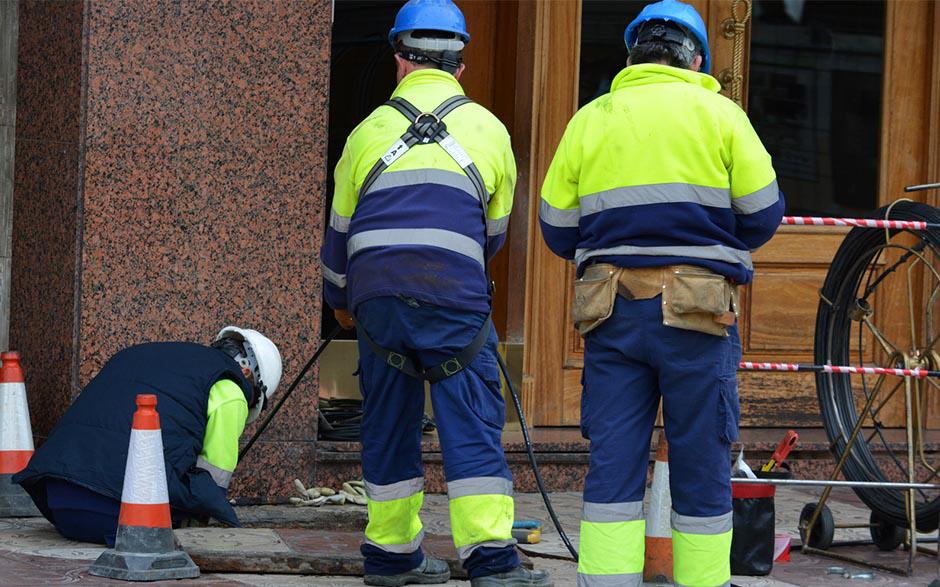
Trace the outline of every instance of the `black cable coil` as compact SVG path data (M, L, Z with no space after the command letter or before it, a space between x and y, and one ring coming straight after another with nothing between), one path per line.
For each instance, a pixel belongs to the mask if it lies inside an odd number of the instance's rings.
M853 365L852 338L852 311L856 306L860 286L868 274L871 264L885 243L884 229L857 228L850 231L836 253L822 288L816 323L814 355L816 364ZM838 460L845 451L848 437L859 418L849 374L816 373L816 385L821 414L834 456ZM879 488L852 488L868 507L886 521L901 527L908 526L905 504L906 490ZM852 447L843 470L844 477L852 481L888 481L861 432ZM940 224L940 210L920 203L898 201L891 209L890 219L922 221ZM940 496L928 502L923 494L924 501L918 503L916 509L917 529L924 532L937 530L940 511ZM921 243L914 246L940 251L940 230L911 231L922 238ZM886 207L872 213L871 218L885 219ZM900 231L890 231L892 236Z

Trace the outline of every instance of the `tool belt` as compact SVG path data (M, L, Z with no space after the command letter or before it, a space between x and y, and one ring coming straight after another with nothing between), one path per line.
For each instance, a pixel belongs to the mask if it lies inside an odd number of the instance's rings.
M733 325L738 315L738 287L723 276L702 267L684 264L650 268L623 268L603 263L587 266L582 277L575 282L572 318L583 337L611 316L617 294L628 300L650 299L662 295L663 325L720 336L728 336L727 327Z

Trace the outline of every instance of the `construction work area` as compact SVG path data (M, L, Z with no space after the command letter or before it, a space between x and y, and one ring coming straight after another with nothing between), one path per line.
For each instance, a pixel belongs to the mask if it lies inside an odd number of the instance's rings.
M0 584L308 586L446 584L476 587L781 587L831 585L940 586L940 0L0 0Z

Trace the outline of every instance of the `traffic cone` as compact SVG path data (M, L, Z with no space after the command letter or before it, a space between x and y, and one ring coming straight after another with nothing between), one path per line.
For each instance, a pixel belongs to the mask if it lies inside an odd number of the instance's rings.
M130 581L148 581L199 577L200 571L188 554L180 550L172 529L159 416L156 410L157 397L150 394L139 394L136 399L137 410L134 414L126 466L115 548L103 552L89 570L94 575Z
M672 584L673 580L673 562L671 516L671 500L669 484L668 455L668 446L664 433L660 431L654 465L653 478L646 526L644 582Z
M5 352L0 355L0 432L0 517L28 517L41 515L26 492L18 485L12 483L12 476L26 467L34 451L33 440L23 373L20 363L20 355L16 352Z

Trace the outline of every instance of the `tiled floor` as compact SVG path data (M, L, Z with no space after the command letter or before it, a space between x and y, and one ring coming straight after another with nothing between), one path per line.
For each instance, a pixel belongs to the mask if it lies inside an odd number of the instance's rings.
M0 584L13 586L62 584L117 585L122 583L89 576L86 569L101 550L95 546L62 540L42 519L13 520L0 518ZM869 571L864 568L821 557L793 553L791 562L776 565L771 576L762 578L734 577L734 584L748 587L771 586L860 585L884 585L899 586L927 585L937 576L936 558L925 556L918 557L915 576L908 579L877 570L871 579L848 579L826 573L828 567L840 566L853 573ZM575 586L576 568L574 563L562 558L566 553L558 535L550 525L547 513L537 494L518 494L517 499L517 518L537 519L543 521L543 543L523 547L537 567L550 570L557 586ZM282 586L331 586L362 585L357 577L224 574L210 574L194 581L173 581L165 584L249 585L261 587ZM787 532L795 538L799 512L818 493L811 490L782 489L777 493L777 532ZM837 491L830 505L837 523L867 522L869 511L848 491ZM555 493L551 498L567 532L576 544L581 497L576 493ZM427 532L433 534L449 534L449 522L445 495L427 495L423 517ZM839 547L836 552L851 554L886 564L901 565L906 564L906 552L881 553L871 546ZM837 530L836 541L868 539L867 529ZM250 536L246 534L245 545L251 544ZM468 585L454 580L453 585Z

